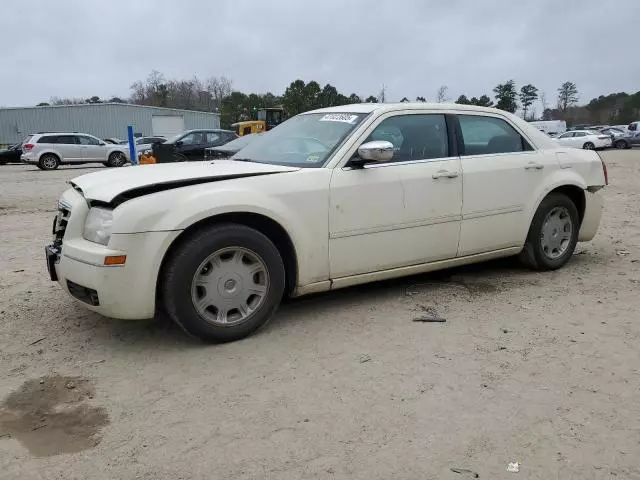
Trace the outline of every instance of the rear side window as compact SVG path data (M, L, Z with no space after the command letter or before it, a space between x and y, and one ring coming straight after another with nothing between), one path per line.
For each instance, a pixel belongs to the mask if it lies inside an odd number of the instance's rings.
M59 143L58 141L58 137L56 136L43 136L36 142L39 144L54 144Z
M57 143L62 144L77 144L78 142L75 136L69 135L63 135L57 137Z
M510 124L503 120L498 118L486 116L472 115L458 115L462 136L463 150L462 155L468 156L473 155L497 154L506 153L514 153L533 150L529 144Z

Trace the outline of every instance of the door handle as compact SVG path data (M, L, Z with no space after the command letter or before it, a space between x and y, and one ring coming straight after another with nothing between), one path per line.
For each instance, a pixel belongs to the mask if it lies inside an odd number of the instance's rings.
M533 169L538 170L542 170L544 167L544 165L539 163L531 162L524 167L527 170L531 170Z
M459 176L459 172L452 172L444 170L442 170L433 174L432 177L433 179L448 178L456 178Z

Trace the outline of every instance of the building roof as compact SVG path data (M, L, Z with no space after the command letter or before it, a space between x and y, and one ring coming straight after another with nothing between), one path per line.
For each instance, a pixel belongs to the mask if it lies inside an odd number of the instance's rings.
M141 105L128 103L112 102L106 102L102 103L85 103L79 104L57 105L36 106L18 107L2 107L0 110L34 110L41 109L70 108L98 107L103 106L133 107L134 108L153 109L166 111L183 112L194 112L213 115L219 115L219 113L199 110L180 109L147 105Z

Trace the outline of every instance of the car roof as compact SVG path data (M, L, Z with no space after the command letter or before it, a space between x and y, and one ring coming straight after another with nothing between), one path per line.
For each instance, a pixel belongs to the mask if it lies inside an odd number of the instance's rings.
M397 103L369 103L351 104L331 107L314 110L305 113L305 114L318 113L369 113L374 112L383 113L391 111L408 110L420 110L424 109L435 110L449 110L453 109L461 111L472 111L488 113L495 113L496 108L483 107L450 103L407 102L401 102Z
M187 130L181 133L186 134L196 132L218 132L235 133L235 132L231 130L221 129L190 129L192 130Z
M82 132L40 132L36 134L34 134L34 136L39 135L43 136L62 135L82 135L93 136L93 135Z

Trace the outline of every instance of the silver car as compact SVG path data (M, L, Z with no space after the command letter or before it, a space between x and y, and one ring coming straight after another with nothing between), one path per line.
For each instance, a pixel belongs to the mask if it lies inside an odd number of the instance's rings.
M127 146L108 143L93 136L81 133L41 133L31 136L22 144L21 162L36 165L42 170L54 170L60 165L70 164L101 163L109 167L120 167L126 165L130 160Z

